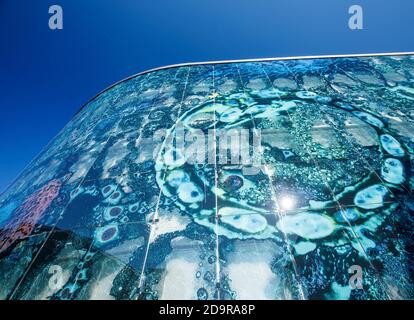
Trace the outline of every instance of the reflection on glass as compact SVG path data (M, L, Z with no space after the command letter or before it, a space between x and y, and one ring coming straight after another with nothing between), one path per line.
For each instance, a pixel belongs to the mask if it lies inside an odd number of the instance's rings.
M414 185L414 57L396 56L315 59L194 65L162 69L132 77L103 92L83 107L42 153L0 197L0 299L410 299L414 298L413 267ZM362 270L362 287L355 287L352 278L355 267Z

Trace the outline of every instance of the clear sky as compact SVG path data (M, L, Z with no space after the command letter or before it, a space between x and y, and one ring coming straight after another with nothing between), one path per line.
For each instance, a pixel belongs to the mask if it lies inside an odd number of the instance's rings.
M0 192L7 186L69 120L78 109L93 96L114 82L141 71L160 66L185 62L304 55L414 51L414 0L252 0L103 0L0 0ZM56 3L63 7L64 27L63 31L51 31L48 27L48 7ZM364 30L349 30L348 25L348 8L355 3L364 8Z

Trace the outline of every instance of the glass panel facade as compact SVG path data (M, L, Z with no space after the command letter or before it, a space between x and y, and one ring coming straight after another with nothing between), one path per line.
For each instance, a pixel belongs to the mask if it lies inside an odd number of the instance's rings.
M0 299L344 299L413 299L414 159L414 56L388 56L302 59L186 65L147 72L125 80L104 91L83 107L57 136L0 197Z

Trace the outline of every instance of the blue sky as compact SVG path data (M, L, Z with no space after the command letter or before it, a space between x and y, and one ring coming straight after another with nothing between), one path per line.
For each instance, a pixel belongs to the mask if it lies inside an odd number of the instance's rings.
M304 55L414 51L413 31L414 5L413 0L311 0L209 0L203 1L185 0L61 0L0 0L0 193L58 132L81 106L97 93L117 81L131 75L154 67L185 62ZM64 30L51 32L48 27L48 7L53 4L62 5L64 13ZM364 10L364 30L353 31L348 28L348 8L353 4L360 4Z

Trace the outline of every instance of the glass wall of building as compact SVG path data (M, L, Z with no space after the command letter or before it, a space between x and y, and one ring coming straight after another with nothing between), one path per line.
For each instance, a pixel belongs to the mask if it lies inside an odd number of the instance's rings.
M209 299L413 299L414 159L414 56L386 56L296 59L183 65L142 73L112 86L86 104L0 197L0 299Z

